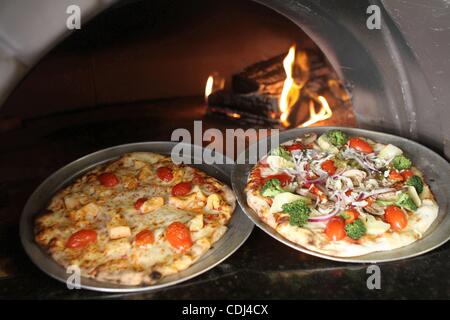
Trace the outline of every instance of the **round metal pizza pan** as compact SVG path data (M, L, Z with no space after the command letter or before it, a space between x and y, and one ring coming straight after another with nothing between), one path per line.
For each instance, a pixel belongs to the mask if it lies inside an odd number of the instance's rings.
M170 155L172 148L178 143L172 142L144 142L121 145L109 148L87 155L61 168L44 181L35 191L28 200L21 215L20 228L20 236L24 249L33 262L43 271L54 278L65 283L71 274L66 273L66 269L58 264L34 242L34 217L44 209L53 195L59 190L70 183L77 177L92 169L99 164L116 159L127 152L144 151ZM202 257L187 269L176 274L162 278L159 282L153 285L129 286L97 281L93 279L82 277L80 282L81 288L99 291L119 293L145 291L158 289L174 285L200 275L222 262L232 254L243 244L250 234L254 225L245 215L237 204L235 211L228 225L228 230L218 242ZM191 164L195 167L229 185L231 172L229 165L209 164ZM189 145L192 149L191 163L202 160L196 155L201 155L203 150L200 146Z
M246 196L244 191L249 173L253 166L247 161L243 164L235 165L232 174L232 186L240 205L249 218L261 229L277 240L299 251L315 256L336 261L358 263L373 263L393 261L414 257L430 251L442 245L450 239L450 215L449 211L450 185L450 164L439 155L426 147L408 139L389 134L361 129L334 127L313 127L309 128L298 128L282 132L279 136L280 144L294 139L299 136L309 132L323 133L331 129L340 129L351 135L361 135L382 143L390 143L400 147L411 158L413 162L424 174L425 178L431 189L439 206L438 216L431 226L423 236L423 238L409 245L389 251L381 251L355 257L335 257L313 251L286 239L272 228L260 220L256 212L247 205ZM263 147L270 144L269 138L250 146L246 151L245 159L248 160L249 151L255 152L259 146Z

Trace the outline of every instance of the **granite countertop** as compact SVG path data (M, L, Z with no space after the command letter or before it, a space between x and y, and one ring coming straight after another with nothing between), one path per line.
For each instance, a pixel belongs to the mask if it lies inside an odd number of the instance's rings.
M97 110L87 114L71 114L39 119L32 123L27 123L23 128L0 135L1 154L0 161L0 299L11 298L46 299L107 299L111 298L132 299L236 299L265 298L274 299L322 298L359 299L367 298L400 299L420 298L431 299L450 298L450 243L421 256L401 261L379 264L381 271L381 288L369 290L367 286L367 265L335 262L298 252L278 242L256 227L248 239L230 258L211 270L191 280L162 290L135 294L113 294L82 290L68 290L66 285L46 275L34 266L21 247L18 229L20 213L26 200L37 186L48 176L62 166L84 155L106 147L131 142L157 140L170 140L170 135L174 128L192 128L192 119L201 119L204 115L203 111L192 106L192 100L184 108L178 104L173 112L168 112L170 106L165 103L163 112L155 112L159 106L152 106L148 111L146 105L139 109L126 109L126 115L117 111L108 112ZM210 119L205 127L230 127L238 125Z
M162 290L131 294L121 294L103 293L79 289L68 290L65 284L51 278L36 268L26 256L20 245L16 227L2 232L2 255L6 242L10 244L9 255L0 257L0 268L11 274L0 279L0 299L11 298L42 299L201 299L319 299L364 299L368 298L387 299L441 299L450 297L450 278L448 272L450 265L450 243L422 256L402 261L378 264L381 271L381 288L369 290L367 286L367 269L368 265L334 262L300 253L276 241L256 227L245 244L227 260L211 270L191 280Z

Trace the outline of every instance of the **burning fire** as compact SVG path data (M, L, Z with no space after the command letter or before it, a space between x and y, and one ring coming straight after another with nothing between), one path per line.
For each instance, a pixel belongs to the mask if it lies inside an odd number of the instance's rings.
M293 76L293 72L295 64L296 50L296 46L292 44L287 55L283 61L283 66L286 74L286 78L284 82L282 91L279 102L279 109L281 113L280 119L281 123L285 126L289 126L288 118L290 110L297 100L299 96L300 87L295 83Z
M204 98L205 96L205 101L208 102L208 97L213 93L224 88L225 84L225 79L220 75L216 72L210 74L207 80L205 87L205 91Z
M309 72L306 55L300 53L298 59L296 59L296 49L295 45L292 45L283 61L283 66L286 74L286 78L284 82L282 91L279 102L279 109L281 113L280 120L284 127L290 126L289 125L288 117L292 108L295 104L300 96L300 92L304 84L305 83L296 83L293 76L295 66L298 65L303 73L303 82L306 82ZM312 99L309 103L310 118L298 127L305 127L313 124L319 121L330 118L333 114L327 101L323 96L319 96L318 99L321 105L319 112L316 112L314 102Z
M214 78L213 75L210 75L207 80L205 88L205 101L207 101L208 97L212 92L214 82Z
M316 113L315 106L313 101L312 99L309 103L309 104L310 119L303 123L298 127L306 127L311 125L319 121L327 119L331 117L333 113L326 99L322 96L318 96L318 99L321 105L321 109L317 112Z

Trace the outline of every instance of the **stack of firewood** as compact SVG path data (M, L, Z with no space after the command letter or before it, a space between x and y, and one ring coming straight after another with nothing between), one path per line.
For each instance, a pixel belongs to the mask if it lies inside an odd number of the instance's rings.
M282 54L267 60L259 62L247 67L241 72L232 76L231 90L220 90L213 93L208 97L208 114L236 118L246 123L256 126L262 126L281 127L280 118L279 102L286 75L283 65L283 60L287 54ZM309 104L311 100L317 101L317 95L325 95L332 106L343 104L350 99L341 81L329 63L321 52L310 49L305 49L297 53L296 61L301 61L294 66L293 77L300 91L299 96L289 115L289 124L293 127L306 120L309 114Z

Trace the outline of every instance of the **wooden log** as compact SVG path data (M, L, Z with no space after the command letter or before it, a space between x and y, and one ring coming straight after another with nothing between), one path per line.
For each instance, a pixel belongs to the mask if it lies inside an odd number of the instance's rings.
M208 98L209 113L218 113L223 115L232 114L239 114L255 123L266 123L274 125L279 124L279 101L286 76L283 65L286 54L281 54L270 59L253 64L232 77L232 91L221 90L213 93ZM344 94L345 90L333 69L321 52L314 50L303 50L297 53L295 66L293 75L295 82L300 89L299 99L291 109L292 111L289 117L289 122L294 126L298 124L300 120L307 118L309 113L309 100L325 93L331 92L337 100L347 100L348 96Z

